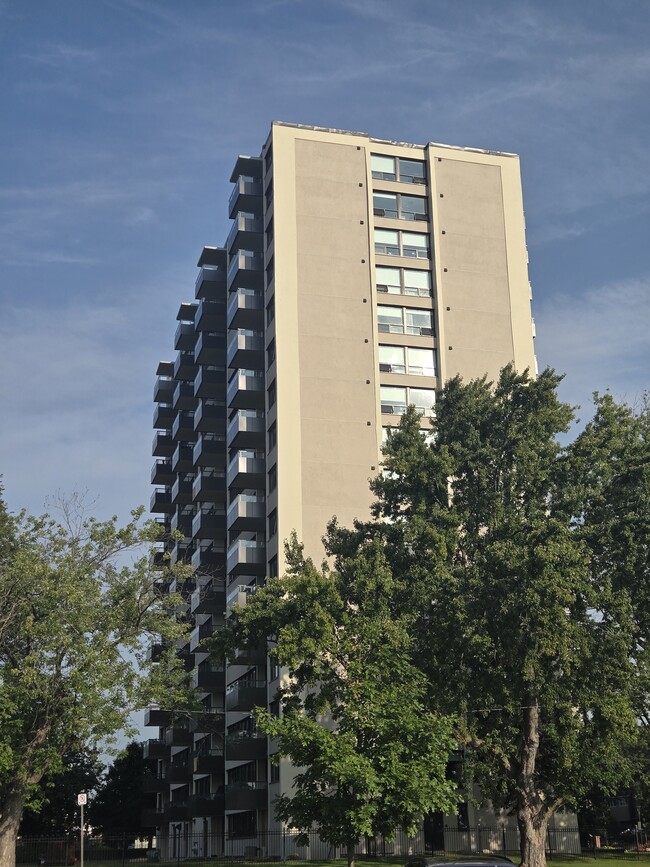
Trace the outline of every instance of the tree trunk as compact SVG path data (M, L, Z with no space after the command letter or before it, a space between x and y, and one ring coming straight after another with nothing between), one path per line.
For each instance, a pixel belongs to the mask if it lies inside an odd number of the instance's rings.
M355 867L355 854L356 842L349 842L347 845L347 861L348 867Z
M0 867L15 867L16 861L16 843L24 805L24 794L17 792L10 792L0 807Z
M534 821L530 811L520 810L517 815L517 819L520 835L520 845L521 867L546 867L545 844L546 840L547 818L545 817L539 822Z

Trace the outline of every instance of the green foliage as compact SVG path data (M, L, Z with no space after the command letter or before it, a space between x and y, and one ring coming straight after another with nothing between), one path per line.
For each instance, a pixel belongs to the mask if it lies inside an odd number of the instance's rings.
M62 756L62 768L60 772L46 775L41 781L31 799L31 807L26 808L20 827L20 836L25 837L41 836L46 837L68 837L78 832L80 819L79 809L77 805L77 795L81 792L93 793L100 785L103 767L96 752L71 751Z
M289 672L281 692L283 711L281 719L259 710L256 716L258 726L278 742L279 755L287 756L299 770L294 782L294 794L281 796L276 803L277 817L303 832L317 824L322 838L335 845L351 846L364 834L384 833L388 838L399 826L412 831L428 810L453 810L457 801L453 786L445 777L446 762L454 744L451 720L425 710L424 704L426 681L412 662L414 650L409 618L396 615L399 583L394 580L379 544L371 542L333 573L325 565L321 571L304 558L295 537L287 548L288 575L271 581L237 611L226 632L226 642L232 646L274 639L277 662Z
M89 823L101 830L104 835L135 832L140 830L140 815L145 804L144 783L145 774L152 771L151 762L143 758L143 748L141 743L134 741L129 743L123 752L116 757L113 763L108 769L95 797L89 807Z
M62 757L70 750L106 744L117 730L128 726L128 717L133 709L157 701L169 708L188 705L187 676L178 663L170 659L164 670L156 669L147 658L146 649L154 635L171 642L183 636L186 627L174 620L173 611L179 600L164 593L161 574L151 570L148 545L159 536L154 522L141 523L141 509L133 513L131 522L120 528L116 518L103 522L84 516L79 498L62 505L62 521L21 515L7 519L4 507L0 510L0 529L9 528L1 548L6 552L0 563L0 834L14 832L22 810L45 774L57 774L63 770Z
M458 378L448 382L436 407L431 434L423 438L417 414L409 410L385 448L384 474L374 481L376 521L345 530L332 523L327 544L339 563L374 540L380 542L390 567L402 584L400 614L410 614L416 649L413 660L429 682L428 707L435 712L462 716L458 737L466 744L471 776L494 803L516 812L524 835L539 831L559 804L573 805L596 785L610 794L630 776L632 748L638 734L637 714L644 707L647 688L645 655L648 630L648 479L647 412L639 417L607 398L597 399L595 419L572 444L561 448L558 438L572 423L572 410L557 399L558 376L547 370L534 380L507 367L494 387L484 379L464 384Z

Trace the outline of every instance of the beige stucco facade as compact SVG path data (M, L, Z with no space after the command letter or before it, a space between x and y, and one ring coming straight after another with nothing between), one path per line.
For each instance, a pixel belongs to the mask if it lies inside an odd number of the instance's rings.
M266 210L265 223L273 222L273 241L266 251L266 264L273 260L274 279L266 303L273 294L275 317L266 339L275 338L276 363L266 376L277 383L277 403L269 411L269 423L277 422L277 447L268 456L268 466L277 465L277 489L269 492L269 509L277 508L278 534L268 545L268 558L278 557L278 569L282 571L281 542L295 529L310 555L318 561L323 555L321 540L328 520L335 515L345 525L357 517L366 517L371 499L367 482L379 469L382 428L399 420L382 412L380 386L438 389L450 376L495 378L502 367L513 360L518 369L536 369L519 164L518 156L428 144L422 147L375 140L365 135L274 124L266 147L272 149L272 169L264 180L267 191L272 186L272 206ZM436 359L436 377L380 371L379 345L433 348ZM432 288L431 298L377 293L376 266L430 271ZM378 304L432 311L434 326L432 335L381 333L378 327ZM374 229L411 230L429 235L431 259L408 258L375 252ZM373 206L373 191L427 198L427 219L415 222L377 214ZM372 178L371 155L422 161L426 168L426 184Z

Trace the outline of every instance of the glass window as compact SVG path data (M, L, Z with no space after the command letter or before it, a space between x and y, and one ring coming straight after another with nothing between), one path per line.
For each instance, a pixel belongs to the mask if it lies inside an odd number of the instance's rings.
M373 192L373 207L375 215L391 218L398 218L398 195L384 192Z
M380 332L399 333L404 333L403 320L403 309L399 307L394 307L378 305L378 320Z
M396 231L381 229L374 229L375 252L386 255L400 255L399 240L399 233Z
M425 296L426 297L431 295L431 275L429 271L422 271L410 269L403 269L404 281L404 294L411 295Z
M390 373L404 374L406 371L404 347L396 346L387 346L379 345L379 359L380 371Z
M407 408L406 395L406 387L380 386L380 393L381 409L382 413L391 414L403 414Z
M430 412L435 404L435 390L431 389L427 389L409 388L409 403L414 405L416 408L424 413L430 413Z
M405 333L410 334L433 335L432 320L432 312L430 311L411 308L405 308Z
M421 233L402 232L402 241L403 255L416 258L430 258L430 245L429 236Z
M407 358L408 362L407 367L408 373L412 375L435 376L434 353L433 349L425 349L412 347L408 347L407 354Z
M395 158L373 154L371 156L371 167L372 177L385 180L396 180L396 173Z
M423 220L427 220L427 203L425 198L416 196L400 195L400 216L402 219Z
M378 292L386 292L390 294L401 294L400 268L376 266L376 284Z
M422 184L426 183L426 167L423 161L414 160L399 158L399 180L404 183L417 183Z

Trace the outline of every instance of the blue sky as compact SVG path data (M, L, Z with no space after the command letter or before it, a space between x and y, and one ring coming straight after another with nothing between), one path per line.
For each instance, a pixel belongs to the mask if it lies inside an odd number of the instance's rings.
M634 403L648 386L650 339L650 2L644 0L293 0L155 0L0 0L0 118L0 339L2 347L0 463L10 507L41 511L48 495L87 488L102 516L148 502L153 379L158 358L170 358L178 302L192 298L196 259L203 244L222 244L227 232L228 179L237 153L258 153L273 119L368 132L375 137L438 142L518 152L521 156L539 362L567 373L562 396L588 409L590 392L607 389Z

